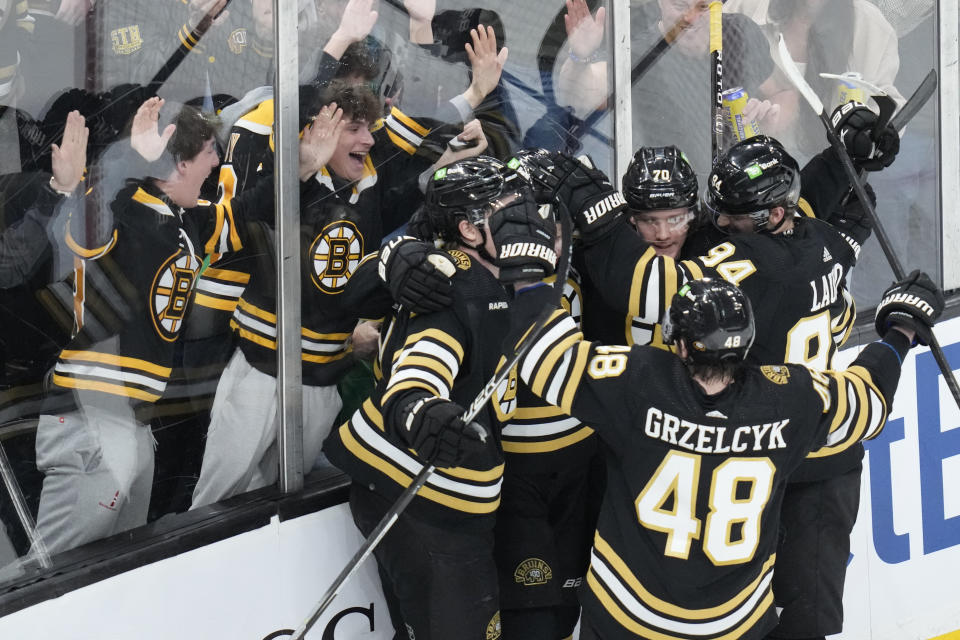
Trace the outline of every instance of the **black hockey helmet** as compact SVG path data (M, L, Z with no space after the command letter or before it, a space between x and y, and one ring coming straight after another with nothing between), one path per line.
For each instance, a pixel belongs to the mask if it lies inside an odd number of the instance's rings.
M683 152L673 145L664 147L642 147L637 150L622 179L622 191L631 212L671 209L686 207L693 208L697 205L699 187L696 175Z
M673 296L672 302L665 314L662 326L662 333L665 344L673 344L682 338L687 343L688 360L696 364L719 365L723 363L738 363L745 359L755 337L755 326L751 306L747 297L737 286L720 279L705 278L687 283Z
M429 234L433 237L448 241L456 241L459 237L458 225L460 220L465 219L478 226L483 224L487 205L509 189L509 184L516 181L517 174L509 171L501 161L489 156L478 156L458 161L436 170L427 183L423 207L418 213L418 234L422 236Z
M734 145L715 163L710 173L704 201L714 221L720 214L732 216L745 215L752 217L755 231L764 231L769 217L769 209L780 206L792 211L800 197L800 169L796 161L784 148L779 141L767 136L760 135L749 138Z

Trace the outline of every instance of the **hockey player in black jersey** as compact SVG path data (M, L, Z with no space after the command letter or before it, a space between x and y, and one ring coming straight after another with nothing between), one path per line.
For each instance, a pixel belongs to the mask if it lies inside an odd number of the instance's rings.
M880 432L899 379L900 365L915 336L923 341L943 308L943 296L926 275L915 272L889 289L877 310L876 326L883 339L868 346L845 371L822 371L795 364L749 365L745 363L756 333L750 302L741 289L719 279L695 280L683 286L674 297L664 321L664 337L677 354L647 347L604 346L585 341L566 312L557 309L545 331L519 364L520 375L536 393L594 427L606 447L608 480L586 581L580 591L582 604L581 639L614 640L641 637L668 640L760 639L775 626L777 617L772 589L779 511L787 477L812 449L831 454ZM555 296L541 286L522 291L514 303L516 317L531 317Z
M449 259L456 263L451 306L433 313L412 314L401 306L385 320L376 370L380 378L373 396L327 439L323 450L331 461L352 476L351 507L357 527L367 535L399 494L428 461L439 467L374 552L397 637L415 637L419 640L500 637L500 622L496 571L493 555L493 530L504 466L499 427L516 408L516 376L508 377L476 419L489 435L485 444L460 417L504 360L496 346L510 325L510 297L498 281L548 277L556 264L554 220L542 217L530 189L516 174L504 174L502 162L481 156L439 169L428 183L424 208L416 215L419 235L443 240Z

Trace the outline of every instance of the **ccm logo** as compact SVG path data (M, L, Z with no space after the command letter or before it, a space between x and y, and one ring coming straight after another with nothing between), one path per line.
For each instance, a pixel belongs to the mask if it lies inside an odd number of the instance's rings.
M616 192L607 196L599 202L592 206L583 214L587 224L594 224L600 217L622 205L626 205L626 201L620 192Z

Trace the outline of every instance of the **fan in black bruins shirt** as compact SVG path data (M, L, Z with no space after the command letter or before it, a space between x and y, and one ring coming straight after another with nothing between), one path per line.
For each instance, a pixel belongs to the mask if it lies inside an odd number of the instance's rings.
M352 476L351 509L358 528L368 535L396 498L429 461L438 467L375 551L391 616L398 634L428 640L501 637L496 567L493 557L493 530L504 467L499 428L516 408L516 375L509 375L475 419L491 435L484 444L460 417L504 360L496 347L510 324L510 297L498 280L548 277L556 264L554 219L542 217L531 190L516 174L504 173L501 161L481 156L439 169L428 183L424 206L411 223L420 237L443 239L449 260L456 264L451 305L433 313L412 314L401 306L385 320L381 333L381 347L375 372L379 379L373 395L343 425L333 431L323 446L329 460Z
M234 200L220 204L197 202L201 185L219 161L214 145L214 125L197 110L186 106L162 135L156 129L163 100L151 98L137 111L131 140L137 154L124 153L120 142L104 156L131 171L144 170L139 179L129 181L112 200L108 217L88 219L78 198L65 201L72 212L66 226L64 246L74 255L74 336L61 352L51 375L52 388L40 416L37 434L37 466L45 475L36 528L53 553L145 523L153 476L154 452L150 428L139 420L134 410L159 400L165 392L191 291L204 253L238 250L243 242L243 226L235 221L258 215L272 216L273 183L271 178ZM337 128L341 113L337 112L321 125L314 125L300 141L300 176L315 174L331 154L329 128ZM130 161L138 154L150 165Z
M812 449L833 453L881 431L898 382L901 362L915 338L925 341L943 308L943 295L926 275L915 272L888 290L877 310L876 325L884 340L869 344L845 371L820 371L793 364L746 365L744 361L755 337L754 319L745 292L722 280L704 279L685 284L674 297L664 322L664 339L675 346L677 355L651 347L604 346L585 341L566 311L557 309L541 336L518 365L521 379L530 384L533 391L594 428L605 446L608 480L585 585L581 587L581 639L615 640L640 637L667 640L758 640L777 624L772 590L779 512L787 477ZM522 291L514 303L515 318L530 318L555 297L540 287Z

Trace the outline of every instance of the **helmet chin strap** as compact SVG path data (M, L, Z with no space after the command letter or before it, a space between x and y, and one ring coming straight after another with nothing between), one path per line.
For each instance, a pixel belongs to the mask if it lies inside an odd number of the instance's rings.
M487 227L485 224L479 227L479 228L483 236L483 240L475 246L465 245L476 252L479 256L488 262L493 265L497 265L496 259L487 251L485 246L488 235Z

